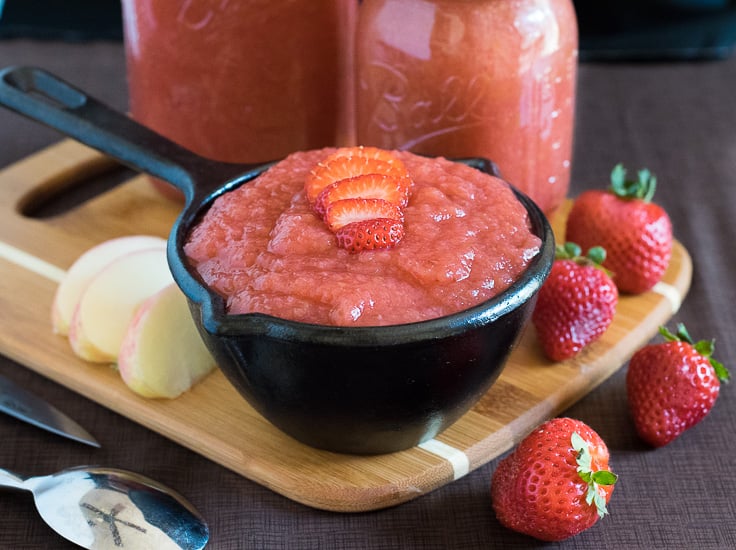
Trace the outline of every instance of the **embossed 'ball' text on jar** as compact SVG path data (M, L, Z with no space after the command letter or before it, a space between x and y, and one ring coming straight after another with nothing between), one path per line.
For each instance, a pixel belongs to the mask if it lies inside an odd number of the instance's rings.
M572 0L363 0L359 13L356 46L357 96L357 141L362 144L451 157L484 156L498 164L503 177L533 198L549 215L565 199L569 186L573 137L578 45L577 22Z
M205 157L227 162L259 163L279 159L294 151L353 143L353 47L357 1L347 0L122 0L130 109L133 118L183 146ZM161 190L173 189L159 181Z

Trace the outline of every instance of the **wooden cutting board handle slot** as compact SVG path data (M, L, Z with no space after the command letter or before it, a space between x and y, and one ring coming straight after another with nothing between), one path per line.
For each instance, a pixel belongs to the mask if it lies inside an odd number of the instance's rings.
M89 170L79 172L76 177L66 180L48 180L43 184L32 189L20 198L17 207L17 211L21 216L37 219L46 219L72 211L96 197L133 178L138 173L122 165L116 163L108 166L104 164L89 166Z
M0 214L15 217L32 217L41 204L45 203L68 190L85 184L88 180L99 177L120 166L118 162L94 150L69 139L66 139L3 169L0 193L3 199L0 205Z

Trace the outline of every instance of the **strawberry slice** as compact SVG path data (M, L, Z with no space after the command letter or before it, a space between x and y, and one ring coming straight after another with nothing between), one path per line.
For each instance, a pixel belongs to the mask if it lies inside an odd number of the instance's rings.
M317 165L306 178L305 187L307 198L310 204L314 204L319 194L328 186L340 180L355 177L361 175L374 173L408 178L408 173L403 163L390 152L374 148L355 147L339 149Z
M354 253L369 250L388 248L392 247L402 239L404 234L404 228L402 222L394 219L386 218L376 218L367 220L358 221L347 224L336 231L338 245Z
M308 200L318 215L322 217L331 231L336 234L338 245L354 252L392 247L404 236L403 209L407 204L412 181L403 163L392 152L373 147L353 147L338 149L321 162L310 172L305 181L305 192Z
M394 165L398 169L403 170L406 174L406 170L403 164L393 152L388 150L382 149L375 147L358 146L354 147L346 147L340 148L326 158L323 162L329 162L335 159L345 157L357 159L378 160Z
M403 208L408 200L409 183L406 178L400 178L393 176L381 174L366 174L341 180L327 186L318 196L314 204L315 211L322 217L330 204L342 200L354 198L377 199L382 199Z
M403 168L403 164L391 151L375 147L366 146L347 147L342 147L329 156L327 160L344 156L349 157L359 157L380 160L394 164L396 164Z
M381 199L350 198L334 202L328 206L324 218L330 230L334 232L349 224L377 218L388 218L403 224L403 214L400 207L385 200Z

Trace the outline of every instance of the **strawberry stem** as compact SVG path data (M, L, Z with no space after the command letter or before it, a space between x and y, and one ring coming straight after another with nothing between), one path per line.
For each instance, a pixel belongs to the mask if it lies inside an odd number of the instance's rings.
M604 248L600 246L595 246L590 248L585 256L582 256L582 250L580 246L573 242L567 242L563 245L557 245L555 257L558 260L569 259L574 261L581 265L591 265L600 268L606 257L606 252Z
M567 242L562 245L556 245L556 259L575 259L581 256L582 251L580 246L573 242Z
M656 189L656 177L647 168L637 171L637 180L626 180L626 170L620 162L614 168L611 173L610 179L611 183L610 190L617 196L623 199L640 199L646 202L651 202Z
M730 379L730 373L726 367L720 362L712 357L715 347L715 340L706 340L694 341L683 323L678 323L675 334L664 326L660 326L659 333L664 337L666 341L674 342L678 341L687 343L693 346L695 350L707 359L714 369L716 375L721 382L729 383Z
M605 260L606 256L606 252L604 248L600 246L594 246L588 250L587 257L597 265L601 265Z
M600 493L599 489L600 485L607 486L615 484L618 478L616 474L607 470L592 471L592 458L589 447L589 443L580 436L577 432L573 432L571 439L572 448L577 452L577 472L580 477L588 486L586 493L586 502L589 506L595 504L599 518L603 518L607 514L606 501L605 496Z

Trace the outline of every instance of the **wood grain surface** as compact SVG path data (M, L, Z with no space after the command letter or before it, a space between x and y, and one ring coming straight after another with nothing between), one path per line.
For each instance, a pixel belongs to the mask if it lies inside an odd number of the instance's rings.
M466 415L434 440L404 452L376 456L356 456L331 453L304 446L273 427L249 406L218 371L176 400L151 400L138 397L124 385L114 367L89 364L74 356L66 339L51 332L50 303L61 276L82 252L105 239L130 234L166 235L181 207L157 195L144 176L137 176L63 214L41 219L23 215L35 204L117 166L113 161L71 140L65 140L0 171L0 353L242 475L296 501L320 509L348 512L378 509L409 501L452 481L507 451L541 421L559 414L623 366L634 351L647 342L676 311L689 289L693 267L688 252L676 241L672 260L661 284L645 295L621 297L613 324L602 338L572 360L554 364L544 359L529 326L497 382ZM563 238L562 229L568 203L552 220L559 240Z

